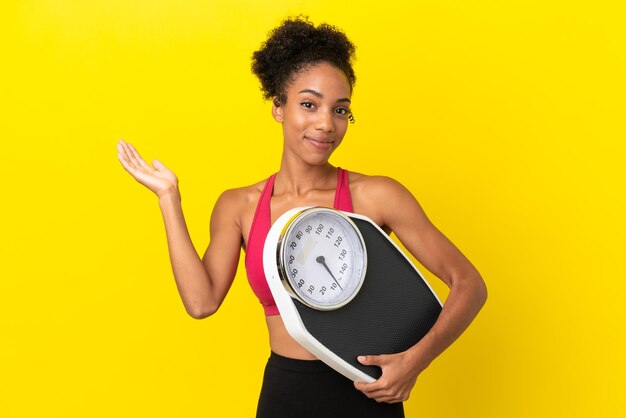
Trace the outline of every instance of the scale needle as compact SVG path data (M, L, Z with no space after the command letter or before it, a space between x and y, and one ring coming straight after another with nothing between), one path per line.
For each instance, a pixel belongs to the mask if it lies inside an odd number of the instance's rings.
M343 290L341 286L337 281L327 265L325 261L325 257L323 256L318 256L316 259L317 262L323 265L328 272L331 276L340 289Z

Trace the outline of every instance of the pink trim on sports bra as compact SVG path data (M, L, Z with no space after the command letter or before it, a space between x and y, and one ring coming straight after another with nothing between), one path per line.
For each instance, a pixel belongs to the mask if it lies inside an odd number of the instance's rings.
M268 179L263 189L256 208L248 238L248 244L246 249L245 262L248 280L253 291L263 307L266 316L278 315L279 313L266 280L263 267L263 249L267 235L271 226L270 203L276 174L272 174ZM348 212L353 212L349 184L349 172L338 167L338 175L333 208Z

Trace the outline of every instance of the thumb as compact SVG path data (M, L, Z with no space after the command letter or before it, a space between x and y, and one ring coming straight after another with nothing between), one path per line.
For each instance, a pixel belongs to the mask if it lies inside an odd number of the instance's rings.
M361 364L366 365L380 365L382 362L381 356L375 355L368 355L366 356L358 356L357 359Z
M157 170L160 171L165 168L166 168L164 164L160 161L157 159L153 159L152 162L153 167Z

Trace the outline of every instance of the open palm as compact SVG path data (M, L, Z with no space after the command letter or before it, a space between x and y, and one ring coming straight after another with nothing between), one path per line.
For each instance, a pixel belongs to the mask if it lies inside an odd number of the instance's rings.
M162 194L178 187L178 180L173 171L168 168L158 160L152 160L153 167L148 164L139 154L131 144L120 139L117 145L118 151L118 158L126 171L134 177L137 181L145 186L159 196Z

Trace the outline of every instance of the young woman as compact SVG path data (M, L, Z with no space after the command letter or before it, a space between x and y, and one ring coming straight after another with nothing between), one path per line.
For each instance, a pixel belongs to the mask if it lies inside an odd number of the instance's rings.
M210 221L210 243L201 260L195 250L184 220L177 178L173 172L156 159L151 167L146 163L131 144L119 141L118 158L125 169L139 182L157 194L165 225L172 266L177 286L187 312L194 318L204 318L213 314L223 302L235 276L241 249L245 250L246 268L250 284L263 305L270 338L271 354L266 367L257 413L257 417L337 417L341 416L376 417L404 417L402 402L408 398L419 374L465 330L484 304L487 296L485 284L476 269L450 241L431 223L412 194L392 178L350 172L330 165L329 158L342 141L352 118L350 107L353 86L356 80L351 64L355 47L340 30L325 24L315 26L302 17L287 20L271 32L269 38L253 56L253 71L259 77L265 99L272 99L272 115L282 125L284 144L279 172L251 186L224 191L216 203ZM352 382L322 363L289 336L281 319L266 282L262 266L263 245L271 224L291 207L319 205L362 214L370 218L388 233L393 232L417 260L449 286L450 291L437 322L421 341L405 352L382 355L363 354L358 360L363 364L381 366L382 376L373 383Z

